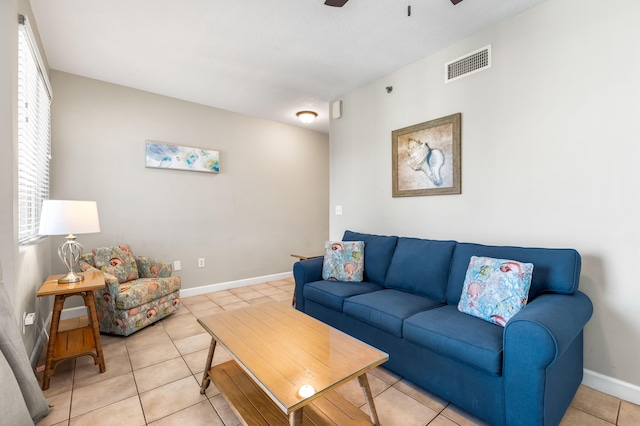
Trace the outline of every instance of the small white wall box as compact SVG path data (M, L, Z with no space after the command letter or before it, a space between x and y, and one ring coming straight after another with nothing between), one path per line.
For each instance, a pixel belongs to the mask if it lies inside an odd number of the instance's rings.
M332 105L332 116L334 119L338 119L341 117L342 113L342 101L338 100L339 101L334 101Z

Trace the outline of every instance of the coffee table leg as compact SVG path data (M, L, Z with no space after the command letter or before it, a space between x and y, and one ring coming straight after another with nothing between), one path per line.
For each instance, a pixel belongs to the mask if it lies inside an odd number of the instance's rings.
M209 371L211 367L217 342L216 340L212 338L209 351L207 360L205 366L205 368L201 385L200 394L204 394L210 383L211 379L209 375Z
M299 408L299 409L294 411L289 414L289 425L292 426L297 426L301 425L303 416L303 408Z
M380 425L377 413L372 395L366 373L358 377L359 383L363 391L365 399L369 408L370 416L371 421L373 425L379 426Z

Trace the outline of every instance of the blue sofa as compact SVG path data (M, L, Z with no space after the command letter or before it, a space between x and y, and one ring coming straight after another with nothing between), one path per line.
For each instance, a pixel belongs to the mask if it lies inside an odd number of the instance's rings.
M385 367L493 425L558 425L583 379L583 328L591 317L593 308L590 299L578 289L582 257L574 250L496 246L366 234L346 231L342 241L364 241L364 280L360 282L322 281L322 257L298 262L293 267L297 309L388 353L390 357ZM458 311L457 307L471 256L482 256L533 263L534 267L527 305L502 327Z

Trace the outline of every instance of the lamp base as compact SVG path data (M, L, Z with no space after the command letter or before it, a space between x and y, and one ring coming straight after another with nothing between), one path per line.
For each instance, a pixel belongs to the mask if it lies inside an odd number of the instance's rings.
M79 282L84 280L84 276L76 274L74 271L70 271L65 275L64 276L59 278L58 281L59 284L67 284L72 283Z
M78 275L74 272L78 265L80 257L84 251L82 245L77 242L76 238L73 234L69 234L66 238L66 242L59 246L58 250L58 254L60 258L67 267L68 271L66 275L58 279L58 283L63 284L78 282L84 280L84 276Z

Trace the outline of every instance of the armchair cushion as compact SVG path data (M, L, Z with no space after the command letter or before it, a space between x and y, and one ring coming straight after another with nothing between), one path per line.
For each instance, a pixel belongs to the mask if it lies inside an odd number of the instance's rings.
M117 246L98 248L93 250L93 258L96 268L117 278L119 283L131 281L139 278L137 265L135 260L128 245L121 245Z
M173 269L170 263L152 259L148 257L142 256L135 256L135 260L140 278L164 278L172 276Z
M116 307L119 309L127 309L131 310L144 304L160 298L176 291L180 290L180 279L176 275L175 277L157 278L140 278L133 281L120 284L119 292L116 296Z

